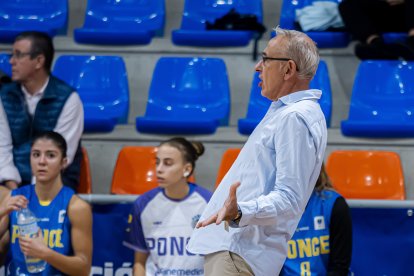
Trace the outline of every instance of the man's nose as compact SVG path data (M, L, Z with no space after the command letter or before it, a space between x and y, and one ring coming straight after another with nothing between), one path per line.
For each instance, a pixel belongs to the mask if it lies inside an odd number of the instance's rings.
M9 62L11 65L15 64L15 57L12 55L9 60Z
M261 72L262 70L263 61L261 58L255 66L255 71L257 72Z

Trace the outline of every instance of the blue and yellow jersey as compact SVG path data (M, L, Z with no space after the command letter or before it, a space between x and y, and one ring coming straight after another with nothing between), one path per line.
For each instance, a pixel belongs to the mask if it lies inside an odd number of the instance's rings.
M48 247L64 255L73 255L73 251L71 243L71 226L69 218L67 214L67 210L71 199L74 194L73 190L67 187L63 187L51 202L40 202L36 194L34 185L27 185L12 191L12 196L19 195L25 196L29 201L28 207L38 219L38 226L41 228L44 240ZM19 240L19 229L17 223L17 212L12 212L9 216L10 224L9 228L11 240L10 241L11 260L7 269L7 275L30 275L27 271L24 256L20 249ZM43 272L35 275L64 275L47 263L46 268Z
M321 192L313 192L296 230L292 238L288 243L288 252L286 261L280 275L286 276L291 275L309 276L326 275L330 249L329 245L330 235L329 229L332 210L336 200L340 195L334 191L325 190Z

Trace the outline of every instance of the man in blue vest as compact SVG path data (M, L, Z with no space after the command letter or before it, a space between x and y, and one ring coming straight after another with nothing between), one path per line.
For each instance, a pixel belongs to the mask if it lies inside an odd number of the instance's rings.
M42 132L52 130L61 134L68 143L68 166L63 173L63 183L76 190L79 182L80 164L82 156L80 148L80 140L83 129L84 116L82 103L77 93L67 84L51 75L51 69L54 53L53 43L49 36L40 32L31 31L22 33L15 39L10 60L12 68L12 83L3 85L0 91L0 183L4 183L6 187L13 189L19 186L33 183L30 162L30 148L33 137Z

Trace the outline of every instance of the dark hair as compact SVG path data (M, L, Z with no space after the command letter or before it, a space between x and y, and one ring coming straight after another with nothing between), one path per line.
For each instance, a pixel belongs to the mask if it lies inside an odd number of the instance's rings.
M34 144L39 140L43 139L52 141L55 146L60 150L62 154L62 158L65 158L67 155L67 145L66 141L62 135L56 132L52 131L47 131L38 135L34 138L32 143L31 146L33 147Z
M325 169L325 166L323 162L322 165L320 173L315 186L315 190L318 192L320 192L324 190L334 190L333 186Z
M34 31L28 31L20 33L16 38L14 42L26 39L31 41L31 47L30 54L31 60L40 55L44 55L45 59L44 67L47 72L50 73L53 60L54 56L54 48L52 40L48 34L42 32Z
M204 153L204 149L205 149L202 143L201 142L193 141L189 141L186 139L182 137L175 137L170 139L163 142L161 142L159 146L168 145L177 149L182 153L184 161L189 163L192 165L192 169L190 173L190 176L193 172L195 167L195 162L198 158L200 156Z

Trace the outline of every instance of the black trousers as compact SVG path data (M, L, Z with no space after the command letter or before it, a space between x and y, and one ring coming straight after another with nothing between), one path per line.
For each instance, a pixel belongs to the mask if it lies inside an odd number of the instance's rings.
M405 0L403 4L391 6L384 0L343 0L339 5L339 10L347 30L353 37L353 38L362 42L366 42L366 40L370 35L377 34L379 35L385 32L407 32L414 27L414 0Z

